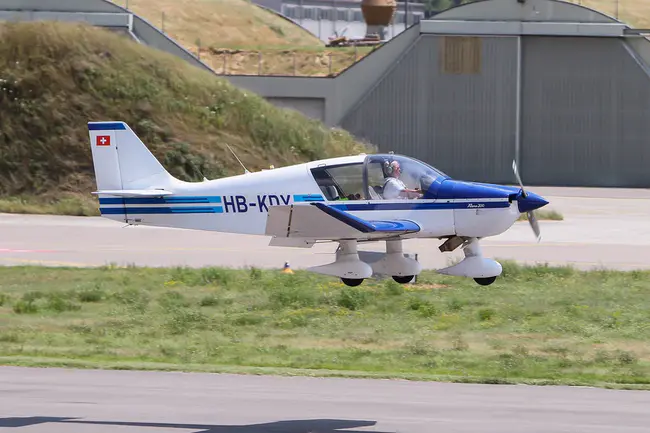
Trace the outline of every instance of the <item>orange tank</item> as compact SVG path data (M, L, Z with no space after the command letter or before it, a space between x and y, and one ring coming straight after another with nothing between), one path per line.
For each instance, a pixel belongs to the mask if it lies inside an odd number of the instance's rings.
M361 0L361 8L365 21L368 26L388 26L390 23L397 7L397 4L395 0Z

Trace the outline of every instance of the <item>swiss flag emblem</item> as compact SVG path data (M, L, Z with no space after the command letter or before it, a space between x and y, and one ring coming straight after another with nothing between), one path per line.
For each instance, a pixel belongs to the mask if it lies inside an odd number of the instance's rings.
M99 146L110 146L110 136L99 135L96 139L96 145Z

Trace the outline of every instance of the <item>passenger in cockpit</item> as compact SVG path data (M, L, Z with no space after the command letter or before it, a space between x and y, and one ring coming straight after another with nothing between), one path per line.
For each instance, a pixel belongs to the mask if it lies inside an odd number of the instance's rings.
M401 172L401 168L398 161L395 160L389 163L387 161L384 166L385 172L388 177L385 180L383 190L383 197L388 200L405 198L407 199L418 198L422 196L421 191L407 188L403 181L399 179Z

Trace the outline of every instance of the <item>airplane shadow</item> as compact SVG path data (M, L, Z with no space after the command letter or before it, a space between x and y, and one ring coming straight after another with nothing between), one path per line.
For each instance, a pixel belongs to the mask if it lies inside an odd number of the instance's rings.
M161 428L173 428L193 430L197 433L338 433L365 433L359 430L348 430L351 429L372 426L376 425L376 421L348 420L324 419L298 420L279 421L260 424L242 425L217 425L140 422L110 421L89 421L76 418L44 417L26 417L0 418L0 428L5 427L11 428L28 427L41 424L58 423L121 426ZM388 432L373 432L377 433L390 433Z

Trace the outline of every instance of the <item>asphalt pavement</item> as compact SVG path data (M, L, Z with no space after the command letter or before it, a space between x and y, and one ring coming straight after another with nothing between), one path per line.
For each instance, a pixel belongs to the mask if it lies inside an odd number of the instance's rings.
M643 391L628 391L585 388L458 384L447 383L295 377L247 376L189 373L39 369L0 367L0 430L30 433L191 433L324 433L347 432L420 433L534 433L612 433L646 433L650 425L650 393Z
M210 266L281 268L286 261L293 268L303 268L327 263L333 260L336 243L319 244L310 249L269 247L269 237L138 226L132 227L98 217L71 217L0 214L0 265L99 266L107 264L149 266L165 266L182 265L195 267ZM485 256L528 263L569 264L581 269L600 267L625 270L650 268L650 190L567 188L529 188L551 201L545 209L555 209L564 215L564 221L540 221L542 241L538 244L527 222L518 222L506 233L481 241ZM416 254L425 269L437 269L447 266L449 261L462 256L462 252L444 253L438 252L439 240L412 240L404 241L405 253ZM374 243L359 248L365 250L384 251L383 243Z

